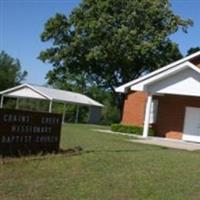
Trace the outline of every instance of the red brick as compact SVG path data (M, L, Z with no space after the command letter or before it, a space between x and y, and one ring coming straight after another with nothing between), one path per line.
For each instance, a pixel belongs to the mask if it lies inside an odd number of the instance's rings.
M153 126L157 134L157 136L178 139L182 139L183 128L184 128L185 109L187 106L194 107L200 107L200 98L196 97L183 96L173 95L166 95L162 96L155 96L154 98L158 99L159 102L158 105L157 121ZM147 98L147 94L143 92L130 92L127 96L124 105L124 109L123 113L122 124L127 124L139 126L143 126L146 102Z
M147 94L143 92L132 92L128 93L124 102L124 107L122 120L122 124L127 124L139 126L143 126L145 109L146 102L147 98Z
M198 67L200 68L200 56L199 56L195 58L190 61L192 63Z
M156 123L152 125L156 132L158 136L172 138L177 139L181 139L184 127L185 109L187 106L196 107L200 107L200 98L196 97L183 96L173 95L166 95L162 96L155 96L153 97L159 100L158 109L157 119ZM144 122L145 109L147 98L147 94L143 92L135 92L133 91L128 93L124 102L124 107L122 120L122 124L127 124L134 125L142 127ZM200 56L199 56L189 61L200 68Z
M183 96L173 95L164 95L166 96L156 97L159 101L158 113L157 117L157 121L155 125L155 129L158 135L164 137L168 137L177 139L181 139L184 127L185 110L187 106L194 107L200 107L200 98L196 97Z

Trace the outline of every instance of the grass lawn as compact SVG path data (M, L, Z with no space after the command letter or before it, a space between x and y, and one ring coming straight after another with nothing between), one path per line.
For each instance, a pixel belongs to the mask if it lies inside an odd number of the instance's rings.
M112 135L104 133L99 133L92 130L96 126L82 125L72 125L71 124L63 126L61 146L65 148L77 146L81 146L83 150L82 154L68 157L65 155L52 155L39 160L26 160L22 158L16 161L4 164L0 164L0 200L85 200L200 200L200 152L191 152L169 149L155 146L138 144L129 142L127 136Z

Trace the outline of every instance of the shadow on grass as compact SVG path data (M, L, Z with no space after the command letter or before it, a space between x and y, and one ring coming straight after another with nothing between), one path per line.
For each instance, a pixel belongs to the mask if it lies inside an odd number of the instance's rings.
M68 157L81 155L85 154L96 153L119 153L130 152L135 153L155 151L155 148L149 148L131 149L113 149L95 150L83 150L82 147L78 146L77 146L73 148L63 149L59 149L59 151L55 153L56 152L52 153L41 152L37 154L31 154L18 156L14 155L15 156L2 156L0 153L0 165L13 163L20 162L25 162L37 160L44 160L51 159L56 157L63 156ZM169 148L165 147L160 147L159 150L169 150Z
M87 150L82 152L85 153L107 153L105 152L112 153L117 153L132 152L144 152L149 151L147 152L151 151L155 151L155 148L159 149L158 148L160 149L158 150L168 150L171 148L165 147L157 147L157 146L154 148L148 148L140 149L142 148L138 149L113 149L97 150Z
M0 154L0 165L2 164L6 164L16 162L30 161L37 160L43 160L51 158L53 158L56 156L64 156L68 157L71 156L80 155L83 149L79 146L77 146L73 148L64 149L60 148L57 152L44 152L46 151L38 152L29 152L23 153L25 152L19 152L16 154Z

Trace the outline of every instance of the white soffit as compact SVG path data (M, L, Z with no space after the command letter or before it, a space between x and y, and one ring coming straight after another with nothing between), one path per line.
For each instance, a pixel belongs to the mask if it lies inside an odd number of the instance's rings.
M19 89L12 92L10 92L5 96L12 97L16 97L27 98L42 99L46 99L45 97L31 89L32 88L25 87L20 89Z
M170 94L177 95L196 96L200 96L200 74L190 68L187 68L185 69L159 81L153 83L148 85L146 88L146 90L154 94Z
M144 91L146 86L147 87L150 83L151 84L155 82L158 84L159 82L157 81L161 81L161 80L173 75L174 74L176 74L183 70L187 69L185 68L189 68L191 69L199 74L200 74L200 69L196 66L189 62L186 62L181 64L175 67L161 73L157 75L143 81L142 81L139 83L132 86L131 85L131 90L142 91ZM173 78L176 80L176 77Z
M197 52L181 59L172 63L161 68L150 73L139 78L122 85L116 88L115 87L115 91L121 93L125 93L127 89L128 88L129 88L133 85L145 80L152 77L169 69L175 67L175 66L190 60L198 56L200 56L200 51Z

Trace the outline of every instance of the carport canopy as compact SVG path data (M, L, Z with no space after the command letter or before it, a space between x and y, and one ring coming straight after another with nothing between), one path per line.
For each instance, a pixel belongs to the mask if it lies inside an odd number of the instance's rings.
M17 106L18 108L18 100L21 98L27 98L32 99L45 100L49 101L49 112L52 112L52 104L53 102L64 103L64 105L69 104L77 104L78 106L77 105L76 122L78 118L79 106L79 105L83 105L92 107L96 107L100 108L104 106L103 105L87 96L79 93L57 89L40 86L29 84L24 84L17 86L0 92L1 98L0 107L3 108L4 97L9 97L18 99L17 100L16 108ZM63 117L65 114L65 109L64 107L64 112Z

